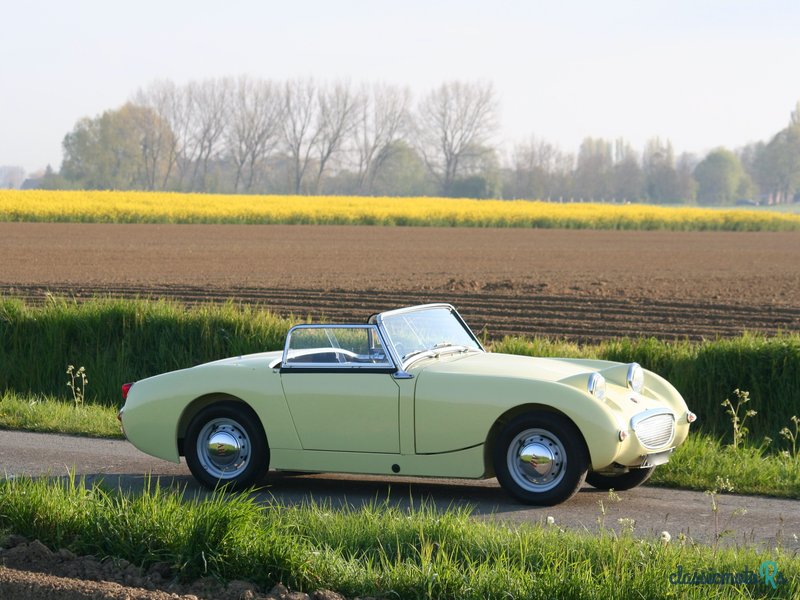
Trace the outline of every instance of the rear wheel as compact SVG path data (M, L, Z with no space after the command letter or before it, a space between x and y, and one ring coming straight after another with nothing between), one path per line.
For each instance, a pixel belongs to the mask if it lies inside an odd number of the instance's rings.
M605 490L613 489L618 491L622 491L632 489L646 482L653 474L655 467L650 467L646 468L631 469L627 472L618 474L606 474L594 472L587 473L586 482L598 489Z
M242 405L231 403L217 403L202 409L192 420L187 430L185 446L186 462L195 478L206 487L212 488L226 484L236 489L246 488L259 482L267 472L269 461L269 452L265 435L256 415Z
M568 419L556 413L540 412L530 412L517 417L504 426L492 449L495 472L500 483L505 490L523 503L538 505L554 505L565 501L577 493L584 481L588 468L588 454L581 433Z

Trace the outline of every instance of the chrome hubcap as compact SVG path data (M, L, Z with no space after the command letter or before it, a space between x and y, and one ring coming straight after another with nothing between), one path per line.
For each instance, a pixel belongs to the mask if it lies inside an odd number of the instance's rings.
M250 461L250 441L248 435L238 422L229 419L222 418L212 420L203 427L198 437L197 444L197 453L203 467L209 474L218 479L232 479L241 474L247 467Z
M529 429L520 433L514 438L509 446L507 456L507 464L509 472L516 483L526 490L534 492L545 492L557 486L564 477L567 462L565 449L558 437L548 431L540 429Z

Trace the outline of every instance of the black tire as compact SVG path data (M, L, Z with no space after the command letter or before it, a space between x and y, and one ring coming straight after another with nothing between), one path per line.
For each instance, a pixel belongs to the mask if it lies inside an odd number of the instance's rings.
M266 475L269 463L269 451L265 434L257 416L247 407L238 403L221 402L205 407L193 418L188 428L184 447L187 464L195 478L203 485L211 489L225 484L234 489L243 489L256 484ZM212 446L216 446L218 450L212 451Z
M612 489L619 491L630 490L646 482L653 474L655 467L647 467L649 468L631 469L627 473L615 474L603 474L595 472L588 472L586 479L587 483L596 488L602 490L607 490Z
M504 426L496 440L492 449L493 462L497 478L503 488L511 495L525 504L550 506L564 502L576 494L584 482L589 465L588 454L584 440L578 429L565 416L547 412L531 412L516 417ZM538 465L533 462L536 456L545 460ZM531 455L529 461L523 451Z

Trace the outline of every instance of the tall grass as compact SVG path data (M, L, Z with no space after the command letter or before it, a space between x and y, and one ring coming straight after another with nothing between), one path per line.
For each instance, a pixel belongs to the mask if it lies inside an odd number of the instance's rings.
M403 198L223 195L122 191L30 191L0 190L0 221L157 223L327 224L471 227L517 227L591 229L770 231L800 231L800 216L775 212L666 207L649 205L565 204L518 200L512 201L433 198Z
M75 403L39 395L21 395L14 392L0 393L0 429L20 430L44 433L59 433L108 438L123 438L119 422L116 417L117 409L97 404L88 404L76 405Z
M589 345L580 345L544 338L536 339L506 338L492 345L492 351L535 356L560 356L580 358L594 358L622 362L636 362L668 379L682 394L690 408L699 417L696 427L703 431L728 439L731 431L730 419L720 404L737 389L748 390L752 399L748 406L759 413L747 422L752 437L759 438L766 436L777 438L778 430L790 424L791 415L800 415L800 334L787 334L770 337L752 334L746 334L733 338L699 342L658 340L654 338L622 338Z
M650 598L673 597L705 598L796 597L799 591L800 559L778 548L763 553L753 548L713 547L680 542L677 535L668 543L604 529L597 535L561 530L558 526L526 525L512 527L470 519L468 510L459 509L440 512L425 506L407 511L377 502L360 510L337 509L317 504L295 507L257 504L252 496L212 494L208 499L183 499L179 493L162 490L154 482L138 495L110 491L96 485L87 488L79 481L50 482L23 478L0 483L0 528L41 540L52 548L65 547L75 552L120 558L145 567L166 561L182 580L208 575L223 579L248 579L266 588L280 580L297 589L331 588L350 596L459 599L556 598ZM775 560L786 581L775 590L761 582L751 585L672 585L669 577L681 570L692 573L757 571L763 560Z
M121 383L225 357L282 348L287 330L297 319L282 318L259 307L211 304L188 308L169 301L94 299L85 302L51 297L43 306L33 306L12 298L0 301L0 390L28 394L42 394L71 399L65 370L68 364L86 367L89 379L85 402L112 406L119 403ZM624 362L637 362L669 379L685 397L691 409L699 415L698 428L716 435L729 435L731 424L720 403L737 388L750 390L751 402L748 406L759 413L747 423L754 438L769 436L778 440L777 431L790 424L791 415L800 415L800 335L762 336L749 334L734 338L700 342L623 339L582 346L558 340L507 338L491 343L492 351L527 355L599 358Z
M167 301L134 301L97 298L86 302L50 297L43 306L34 307L16 299L1 299L0 305L0 390L69 397L66 369L68 364L85 366L89 380L86 390L86 402L113 405L119 402L121 384L175 369L185 368L215 359L281 348L291 321L254 307L210 304L189 308Z

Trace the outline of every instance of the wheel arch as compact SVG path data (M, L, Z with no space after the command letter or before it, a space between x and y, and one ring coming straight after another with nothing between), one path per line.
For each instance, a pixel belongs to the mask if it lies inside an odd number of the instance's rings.
M186 406L180 416L177 429L177 441L178 451L180 456L185 456L184 448L184 444L186 433L191 422L198 413L207 407L214 404L234 404L248 411L252 417L253 421L260 429L269 449L269 443L262 423L258 415L252 406L247 402L241 398L232 394L221 392L214 392L197 397Z
M582 444L587 457L591 456L588 445L580 428L567 414L550 405L532 402L514 406L509 409L497 418L492 425L487 435L484 447L484 468L486 477L492 477L496 475L493 464L492 452L497 438L507 423L521 415L532 412L547 412L559 415L568 421L575 429L579 436L579 440Z

